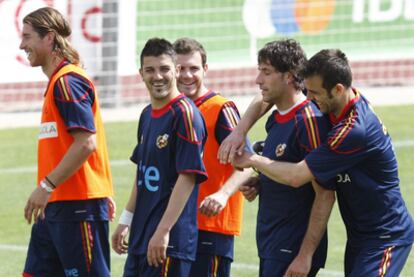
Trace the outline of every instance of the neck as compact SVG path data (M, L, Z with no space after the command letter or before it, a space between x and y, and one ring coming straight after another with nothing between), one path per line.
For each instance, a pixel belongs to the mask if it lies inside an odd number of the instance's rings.
M203 85L201 85L201 86L197 93L195 94L191 97L189 98L194 101L205 95L209 92L209 89Z
M46 76L50 79L52 75L55 71L56 69L63 60L63 58L53 54L52 52L50 59L46 62L46 64L42 66L42 70Z
M286 93L285 96L287 97L282 97L282 99L276 103L274 103L279 111L284 111L288 110L299 102L304 100L305 99L303 94L302 91L298 90L291 91Z
M157 109L161 109L164 107L169 103L175 98L180 95L180 92L177 90L179 89L173 89L165 98L159 99L158 99L151 97L151 103L152 109L159 110Z
M334 113L335 117L339 117L342 113L345 108L348 104L350 102L356 97L356 95L352 89L351 87L347 89L340 100L338 104L338 108L334 110Z

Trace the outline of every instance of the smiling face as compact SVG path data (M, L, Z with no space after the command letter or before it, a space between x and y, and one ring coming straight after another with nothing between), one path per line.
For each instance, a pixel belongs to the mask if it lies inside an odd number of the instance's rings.
M25 23L23 26L22 35L22 40L20 44L19 48L25 51L27 55L27 59L28 59L32 67L40 66L45 67L48 63L50 59L52 51L53 40L51 32L45 36L46 37L41 38L31 25Z
M263 100L265 102L275 104L279 103L287 90L288 86L287 74L278 71L268 62L260 63L258 68L259 72L256 78L256 84L258 84L262 92Z
M315 102L318 106L321 112L326 114L331 113L337 113L340 109L334 94L335 86L330 93L323 87L323 82L322 78L318 75L314 75L305 79L305 84L307 91L307 98Z
M140 71L141 76L150 94L151 100L156 103L162 104L166 104L174 97L173 93L176 89L176 78L178 70L170 56L164 54L159 56L147 56L143 57L143 62Z
M201 56L199 52L194 52L187 54L177 54L177 63L180 67L179 75L177 81L178 90L183 93L188 97L194 100L200 97L207 90L203 83L204 77L207 70L207 65L203 65Z

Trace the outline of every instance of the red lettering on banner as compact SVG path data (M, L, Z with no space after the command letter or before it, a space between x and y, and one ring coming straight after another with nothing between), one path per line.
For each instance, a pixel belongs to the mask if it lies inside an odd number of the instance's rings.
M82 33L85 38L86 39L94 43L101 41L101 36L98 36L90 34L86 29L86 24L89 16L93 14L102 13L102 8L97 6L96 6L87 10L82 18L81 23L81 25Z

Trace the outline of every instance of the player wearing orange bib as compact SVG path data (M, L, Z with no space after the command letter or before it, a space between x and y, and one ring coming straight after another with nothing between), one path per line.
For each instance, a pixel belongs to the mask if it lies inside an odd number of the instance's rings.
M67 39L71 32L69 24L57 10L48 7L39 9L27 15L23 20L22 42L19 47L26 52L31 66L41 66L49 81L44 97L40 130L38 138L38 172L37 187L30 196L25 207L25 217L29 224L34 221L23 277L35 276L110 276L110 251L108 237L109 227L107 221L114 218L115 206L111 198L113 191L104 131L100 113L98 97L92 82L80 66L79 56L76 50L72 48Z
M180 91L193 100L205 119L208 135L203 158L209 178L200 187L198 202L199 207L198 220L199 235L196 261L192 264L191 276L230 276L230 267L233 260L234 236L240 235L242 218L243 202L243 197L238 190L241 183L248 181L251 174L251 170L242 172L237 171L230 165L221 165L217 159L217 153L221 142L231 132L238 122L239 118L239 113L234 103L214 92L207 89L203 82L207 68L205 50L199 42L188 38L177 39L174 45L177 55L177 62L180 66L180 72L177 84Z

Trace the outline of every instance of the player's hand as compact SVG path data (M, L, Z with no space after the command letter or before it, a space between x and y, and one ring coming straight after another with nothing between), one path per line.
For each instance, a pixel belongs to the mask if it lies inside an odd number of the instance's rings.
M251 202L256 198L259 192L259 178L254 176L251 176L246 182L240 186L239 190L248 201Z
M108 197L108 209L109 219L111 222L115 219L116 215L116 204L112 197Z
M311 268L312 261L312 257L303 257L299 255L295 257L295 258L289 266L284 276L285 277L306 277L308 274Z
M128 243L127 238L129 231L129 227L128 225L118 224L118 225L115 231L112 236L112 249L117 253L121 255L127 253L128 249Z
M233 158L237 155L241 155L244 149L245 145L245 134L236 129L228 135L222 142L219 148L219 150L217 156L221 164L225 164L230 163Z
M163 264L167 257L166 252L168 246L169 240L169 231L162 230L159 228L157 228L154 234L150 240L148 245L147 254L147 260L149 265L157 267Z
M224 208L226 205L229 198L228 195L221 191L219 191L215 193L208 196L201 202L200 207L200 213L209 217L214 216L221 212Z
M50 193L46 192L44 189L39 186L32 192L32 193L28 200L24 209L24 216L28 223L31 224L33 218L35 224L38 220L46 218L45 217L44 211L49 199Z
M232 160L231 161L232 165L236 168L247 168L252 167L252 158L257 155L244 151L242 151L240 155L236 155L232 156Z

